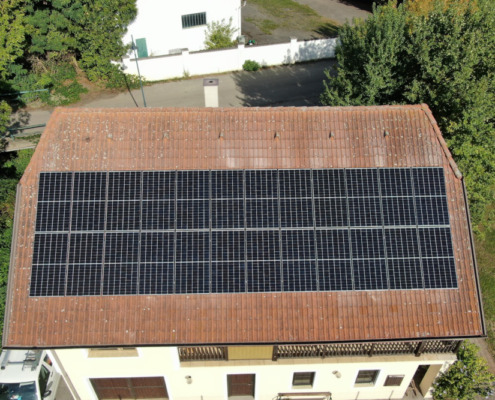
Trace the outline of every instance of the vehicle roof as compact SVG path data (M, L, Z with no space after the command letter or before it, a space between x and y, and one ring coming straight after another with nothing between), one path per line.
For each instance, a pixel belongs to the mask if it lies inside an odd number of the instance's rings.
M0 383L16 383L37 381L40 367L42 359L41 361L42 352L37 350L38 356L37 361L33 364L25 364L26 356L29 354L33 354L33 352L29 350L3 350L0 357L0 365L4 365L5 358L8 358L8 363L5 363L5 368L0 370Z

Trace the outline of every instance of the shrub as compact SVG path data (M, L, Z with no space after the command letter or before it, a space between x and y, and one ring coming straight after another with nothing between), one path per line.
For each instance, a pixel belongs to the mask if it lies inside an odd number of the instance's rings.
M260 69L261 67L259 63L253 60L246 60L243 65L243 69L246 71L256 71Z
M473 399L477 396L492 396L495 392L495 378L489 371L485 360L478 355L478 348L474 343L464 342L457 353L458 360L444 373L442 373L433 385L433 398L436 400L448 400L452 399L465 400L469 400Z
M220 22L214 21L207 25L207 29L205 32L206 37L204 43L207 50L226 48L234 46L236 43L233 38L237 30L232 27L232 17L227 24L224 19Z
M132 89L136 89L140 88L140 83L138 75L130 74L126 74L117 66L113 66L115 67L113 73L109 76L107 81L105 83L106 88L113 89L119 89L123 88ZM144 87L145 83L146 85L146 80L141 76L141 81Z

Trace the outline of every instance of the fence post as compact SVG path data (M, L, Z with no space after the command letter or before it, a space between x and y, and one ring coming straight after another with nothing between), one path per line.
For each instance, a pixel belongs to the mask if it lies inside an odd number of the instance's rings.
M189 65L189 50L187 49L183 49L181 55L182 53L182 63L184 75L188 75L190 74Z
M295 37L291 37L290 40L290 58L289 63L291 64L295 64L297 60L298 56L297 48L298 48L297 42L297 38Z
M238 50L237 48L238 56L238 69L241 70L243 69L243 65L246 60L245 59L245 45L243 44L238 44Z

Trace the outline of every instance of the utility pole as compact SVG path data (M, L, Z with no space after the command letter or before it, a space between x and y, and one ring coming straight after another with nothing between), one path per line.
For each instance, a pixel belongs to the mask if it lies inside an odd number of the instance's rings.
M139 68L137 51L137 47L135 44L133 37L133 35L131 35L132 45L132 49L134 52L137 69L140 85L141 90L142 94L144 107L147 107L143 88L142 81Z

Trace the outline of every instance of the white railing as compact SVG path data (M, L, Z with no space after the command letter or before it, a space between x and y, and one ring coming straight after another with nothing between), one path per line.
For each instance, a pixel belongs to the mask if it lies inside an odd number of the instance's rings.
M289 64L300 62L331 58L335 58L335 50L338 38L320 39L305 41L298 41L294 38L287 43L268 45L258 45L250 46L240 45L236 48L208 51L191 52L184 50L179 54L148 57L138 59L141 76L150 81L219 73L242 70L242 66L246 60L255 60L262 66L271 66ZM124 72L132 74L137 74L135 58L123 58Z

